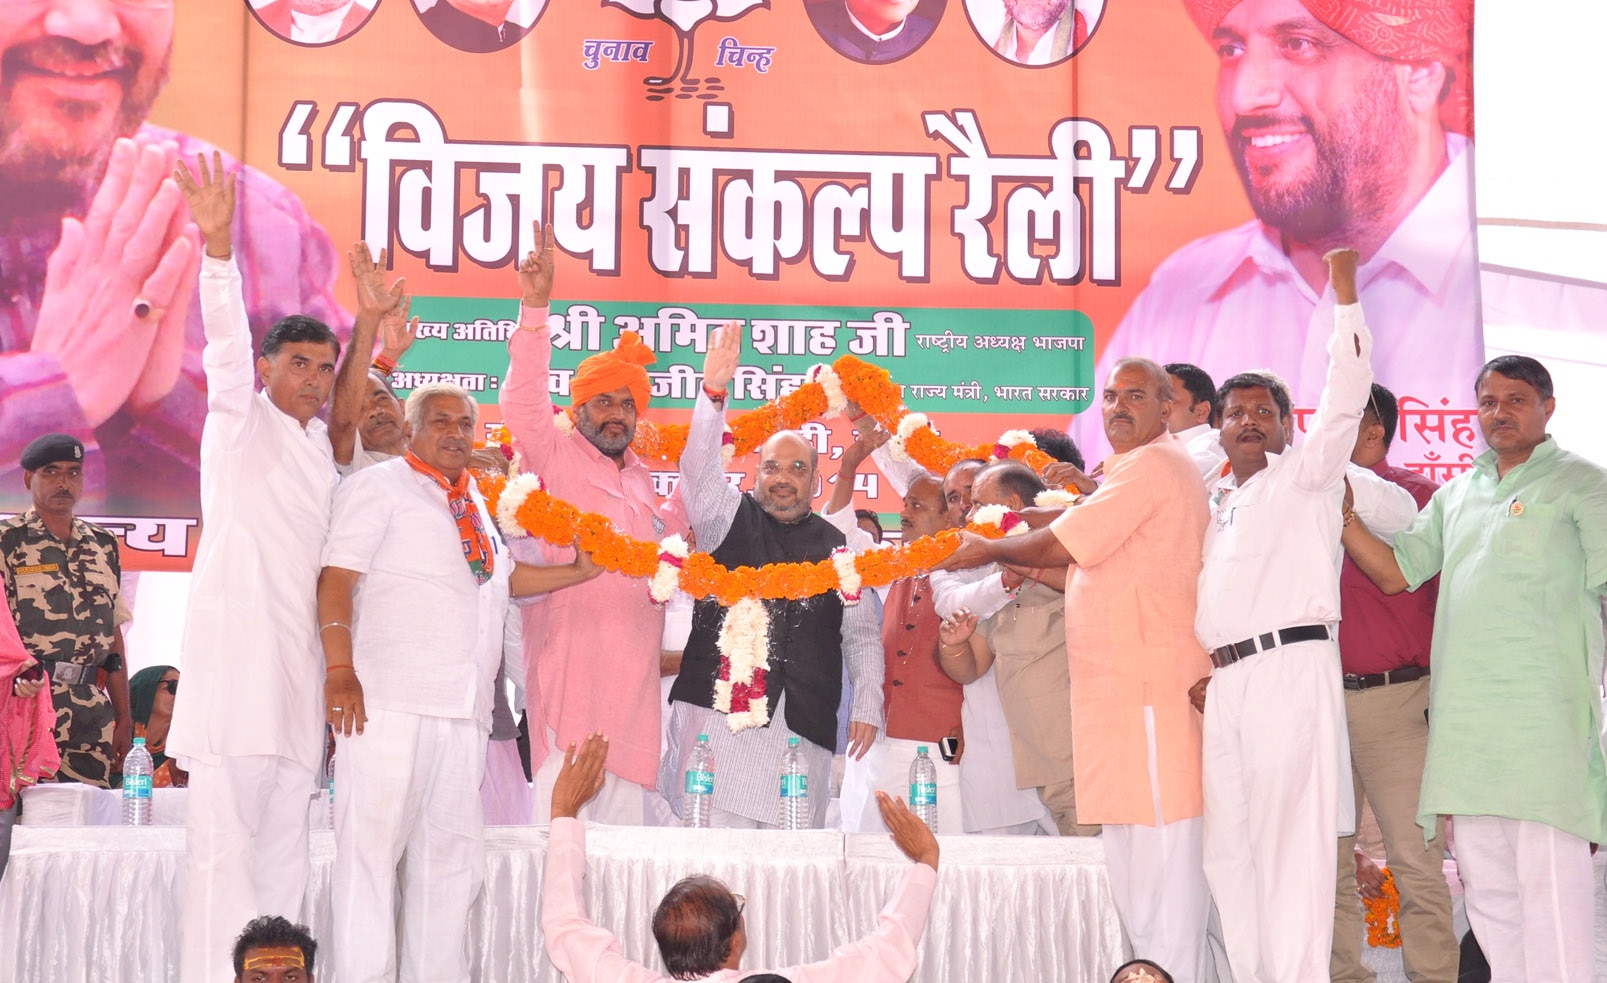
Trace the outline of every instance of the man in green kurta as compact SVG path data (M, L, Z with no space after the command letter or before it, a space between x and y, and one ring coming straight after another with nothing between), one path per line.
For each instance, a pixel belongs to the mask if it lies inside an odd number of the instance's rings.
M1429 743L1417 819L1429 831L1437 815L1450 815L1470 923L1497 979L1591 980L1593 971L1593 890L1590 844L1607 840L1607 781L1602 744L1603 636L1600 601L1607 588L1607 471L1560 448L1545 430L1555 407L1551 377L1541 363L1525 356L1503 356L1486 363L1475 386L1480 427L1489 448L1468 471L1442 486L1391 550L1348 514L1342 542L1354 560L1386 593L1415 588L1441 572L1433 640Z

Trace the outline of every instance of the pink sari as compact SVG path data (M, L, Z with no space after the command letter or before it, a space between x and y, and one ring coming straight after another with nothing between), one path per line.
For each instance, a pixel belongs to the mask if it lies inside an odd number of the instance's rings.
M33 699L25 700L14 695L14 684L18 675L36 663L21 641L8 607L0 620L0 809L10 808L23 787L54 774L60 763L54 732L55 714L48 682Z

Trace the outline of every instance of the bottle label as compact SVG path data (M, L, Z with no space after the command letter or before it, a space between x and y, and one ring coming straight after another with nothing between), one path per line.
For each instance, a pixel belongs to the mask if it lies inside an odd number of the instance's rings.
M807 776L802 774L796 775L782 775L780 781L780 794L782 798L801 798L807 796L808 785Z
M125 776L123 784L123 798L128 799L150 799L152 794L152 779L150 775L138 775L136 776Z
M909 802L911 806L935 805L937 801L937 789L935 783L910 783Z
M693 794L712 795L714 790L714 777L712 772L697 770L688 770L685 775L685 794Z

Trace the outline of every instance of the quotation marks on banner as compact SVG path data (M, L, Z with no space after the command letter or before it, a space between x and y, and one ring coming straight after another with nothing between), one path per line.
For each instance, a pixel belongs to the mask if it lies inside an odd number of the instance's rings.
M604 0L604 4L620 7L637 17L664 20L674 28L677 38L676 62L672 70L665 75L644 77L644 83L649 89L648 100L658 101L672 94L679 98L691 98L706 86L712 88L719 85L720 80L715 78L703 79L690 77L694 62L694 34L699 26L708 21L732 21L757 8L769 8L770 0Z

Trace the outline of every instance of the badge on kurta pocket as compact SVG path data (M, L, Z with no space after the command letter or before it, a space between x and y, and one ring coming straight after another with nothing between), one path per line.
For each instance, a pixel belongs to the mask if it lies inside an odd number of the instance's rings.
M1508 511L1510 517L1520 517L1524 514L1525 508L1524 504L1519 499L1515 498L1511 501Z

